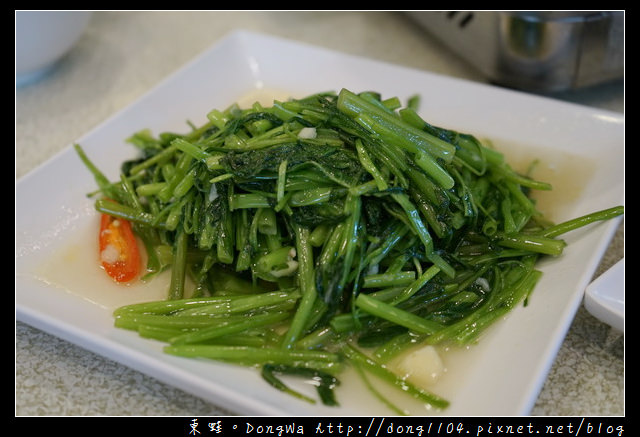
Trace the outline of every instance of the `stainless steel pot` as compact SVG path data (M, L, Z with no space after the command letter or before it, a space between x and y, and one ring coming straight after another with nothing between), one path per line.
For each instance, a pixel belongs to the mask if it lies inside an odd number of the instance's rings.
M445 45L472 64L496 84L532 91L556 91L589 86L624 77L624 11L561 11L557 12L521 11L408 11L408 15Z

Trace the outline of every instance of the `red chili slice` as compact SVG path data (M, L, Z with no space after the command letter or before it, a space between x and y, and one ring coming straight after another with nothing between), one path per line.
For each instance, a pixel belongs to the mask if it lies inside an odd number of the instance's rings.
M100 259L103 267L108 275L118 282L128 282L136 278L140 273L142 264L140 253L137 242L130 223L124 219L116 218L102 213L99 238Z

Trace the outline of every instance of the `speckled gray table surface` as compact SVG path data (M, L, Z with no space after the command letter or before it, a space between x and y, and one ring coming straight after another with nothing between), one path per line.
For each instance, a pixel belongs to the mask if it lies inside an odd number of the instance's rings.
M266 11L126 12L94 12L86 31L77 45L48 75L38 82L16 89L16 179L21 177L114 113L133 102L162 79L234 29L253 30L388 62L485 83L484 78L416 26L404 14L397 12L331 11L309 12ZM116 416L177 415L194 416L231 414L222 406L209 403L122 365L20 322L16 322L15 412L17 416ZM625 415L624 334L599 321L582 307L578 311L531 414L572 416ZM624 113L624 87L620 82L585 90L555 94L553 98ZM624 256L624 231L621 225L595 274L597 276Z

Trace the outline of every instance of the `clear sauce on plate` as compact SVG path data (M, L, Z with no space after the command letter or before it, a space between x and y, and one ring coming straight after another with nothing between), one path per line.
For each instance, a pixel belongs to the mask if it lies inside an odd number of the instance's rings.
M530 176L534 179L552 184L552 189L548 191L536 190L532 192L532 197L536 202L536 207L548 219L554 222L567 219L567 213L581 194L582 190L595 171L595 163L589 159L559 150L549 149L542 149L538 147L529 147L523 144L517 144L509 142L492 140L492 145L505 156L505 161L515 170L525 175L531 167Z
M50 257L46 259L35 273L36 277L49 285L89 301L111 311L121 306L133 303L166 299L170 276L170 272L163 272L151 281L145 282L137 280L126 284L118 284L109 277L100 265L100 258L98 246L98 238L99 222L96 213L96 220L91 220L85 227L79 227L73 231L73 236L68 242L59 244Z

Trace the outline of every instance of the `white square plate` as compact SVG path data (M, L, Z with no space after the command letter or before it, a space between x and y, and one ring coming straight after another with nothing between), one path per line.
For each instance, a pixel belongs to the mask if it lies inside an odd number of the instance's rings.
M624 120L622 115L359 58L268 36L241 31L231 34L135 102L77 141L108 176L116 180L120 163L135 156L136 150L123 140L144 127L154 132L187 130L186 120L202 124L208 111L223 108L244 96L285 91L295 97L328 90L378 91L385 97L397 96L404 101L414 93L422 96L421 114L428 122L493 140L514 162L537 156L545 179L553 184L556 198L549 200L551 219L559 221L617 205L624 202ZM93 201L85 195L97 187L71 147L19 180L16 185L16 315L17 319L136 369L242 415L385 415L392 414L352 378L345 378L337 394L342 406L337 409L303 403L266 385L256 371L217 363L169 356L162 352L162 344L113 327L112 311L115 306L150 297L118 290L109 301L102 301L90 293L102 286L96 276L76 274L88 261L68 247L82 244L95 220ZM618 219L589 226L565 236L568 246L560 258L541 263L544 274L527 307L518 308L498 324L476 346L465 352L465 367L450 363L447 377L458 382L443 386L440 393L452 402L445 415L528 415L582 298L585 289L618 223ZM50 262L66 265L73 273L53 280L45 273ZM413 414L433 414L422 407L408 406Z

